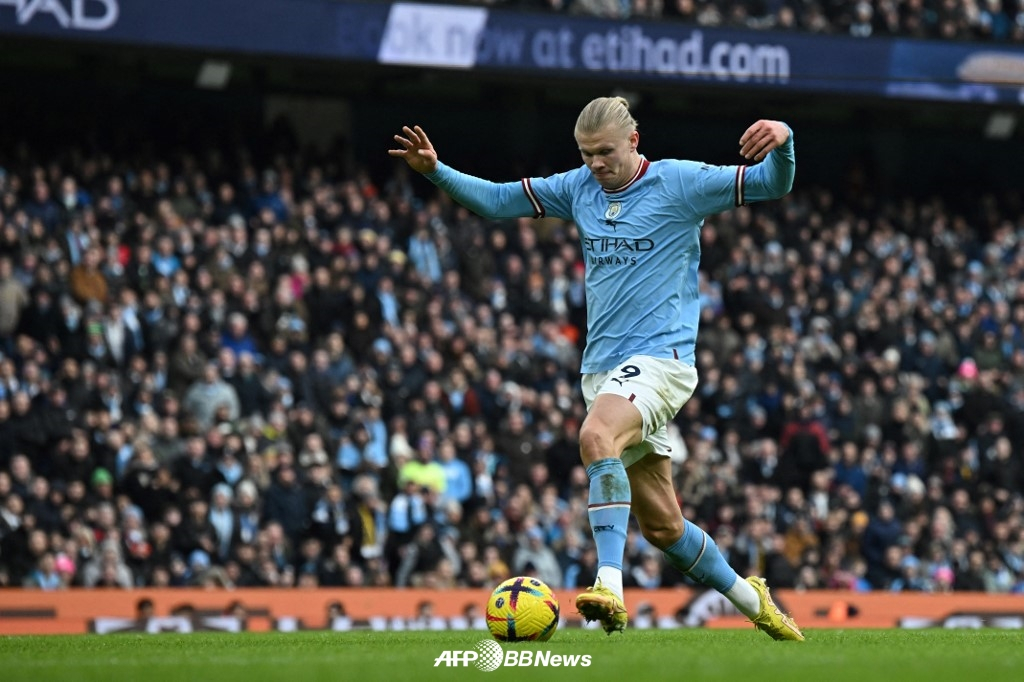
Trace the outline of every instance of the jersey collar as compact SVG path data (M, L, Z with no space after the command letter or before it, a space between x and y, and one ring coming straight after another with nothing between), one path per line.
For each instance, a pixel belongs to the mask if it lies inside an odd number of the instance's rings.
M639 166L633 177L626 184L614 189L601 188L605 194L617 194L626 190L642 178L648 170L650 163L645 157L641 157Z

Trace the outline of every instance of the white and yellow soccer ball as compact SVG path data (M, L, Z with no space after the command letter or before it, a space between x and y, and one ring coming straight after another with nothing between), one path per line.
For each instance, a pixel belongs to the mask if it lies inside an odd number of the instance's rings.
M542 581L535 578L522 576L508 579L496 587L488 601L486 612L486 619L489 630L495 639L504 642L533 641L548 641L557 629L559 621L559 607L557 599L549 587Z

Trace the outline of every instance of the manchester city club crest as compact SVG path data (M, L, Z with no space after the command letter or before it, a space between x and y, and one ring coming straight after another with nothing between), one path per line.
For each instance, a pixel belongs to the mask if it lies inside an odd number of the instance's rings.
M608 220L613 220L618 217L621 212L622 207L621 202L616 201L609 204L604 217Z

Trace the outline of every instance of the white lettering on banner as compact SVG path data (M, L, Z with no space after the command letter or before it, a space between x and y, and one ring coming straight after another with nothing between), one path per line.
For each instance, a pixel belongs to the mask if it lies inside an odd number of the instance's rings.
M542 68L552 68L571 69L575 67L575 62L572 56L571 51L574 36L570 30L563 28L557 31L549 30L538 30L532 39L532 52L533 60Z
M487 9L470 7L432 6L401 3L395 3L390 9L378 54L379 63L464 68L471 68L476 64L478 51L488 15ZM518 59L519 55L506 55L502 57Z
M627 26L613 31L586 34L581 45L581 58L584 68L595 71L651 72L664 75L711 76L719 80L788 81L790 76L790 57L787 47L777 45L719 42L712 43L705 60L704 39L702 31L694 31L688 39L676 40L669 38L654 39L646 35L641 27Z
M522 29L487 26L489 14L487 8L401 3L391 5L378 51L379 63L458 68L523 66L530 62L543 69L571 70L581 67L590 71L648 73L666 76L709 78L724 81L788 82L790 78L790 54L787 47L780 45L717 41L706 46L703 32L696 30L686 38L650 37L641 26L623 26L603 32L582 33L563 27L530 31L529 35ZM47 1L43 0L0 0L0 3Z
M525 41L525 34L521 31L493 31L486 29L481 32L477 47L477 63L505 63L518 64L523 61L523 48Z
M119 18L119 9L118 0L0 0L0 6L6 5L14 8L18 25L26 25L38 17L49 15L64 29L91 31L104 31L113 26Z

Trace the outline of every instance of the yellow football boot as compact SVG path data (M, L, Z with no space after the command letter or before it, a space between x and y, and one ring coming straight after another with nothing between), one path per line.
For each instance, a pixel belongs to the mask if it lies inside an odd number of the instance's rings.
M771 598L768 587L763 578L753 576L746 579L749 584L757 591L760 599L760 612L752 621L755 626L766 633L775 640L804 641L804 636L795 622L786 614L781 611Z
M623 632L628 622L628 615L622 599L615 594L612 590L603 586L598 579L595 585L578 596L576 600L576 608L586 621L600 621L604 630L608 635L616 631Z

